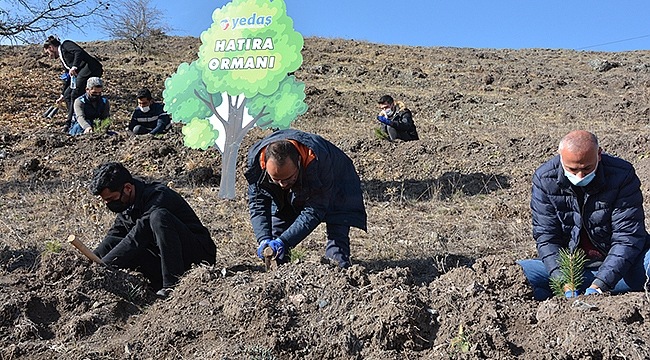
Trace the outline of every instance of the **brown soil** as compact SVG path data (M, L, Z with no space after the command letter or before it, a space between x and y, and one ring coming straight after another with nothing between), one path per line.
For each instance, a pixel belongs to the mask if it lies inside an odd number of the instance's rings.
M221 163L219 152L184 148L179 126L165 136L133 138L124 131L139 87L148 85L159 98L164 82L181 61L195 61L198 38L168 38L153 55L137 58L123 42L83 43L84 48L100 57L105 66L106 93L112 103L115 135L95 134L73 138L62 133L63 114L48 122L41 115L58 93L59 62L42 57L39 46L0 47L0 359L428 359L433 358L650 359L650 301L645 293L535 302L515 259L535 257L535 246L530 234L529 190L532 171L553 155L559 138L577 127L597 133L605 150L635 163L647 195L649 183L650 51L606 53L538 49L506 50L387 46L355 41L307 38L303 52L305 62L295 75L306 84L309 111L294 123L295 128L322 134L351 156L361 176L369 219L369 232L352 231L353 267L345 271L320 262L324 249L324 230L321 226L298 247L303 258L268 274L254 254L255 245L248 218L243 173L245 149L266 134L256 128L245 137L239 156L236 200L218 198ZM110 212L85 189L93 167L107 160L124 162L135 174L169 184L187 198L211 232L218 247L217 266L191 269L168 300L156 300L139 274L107 269L90 263L64 241L72 233L93 248L113 221ZM374 138L376 100L386 92L403 101L413 110L421 141L393 144Z

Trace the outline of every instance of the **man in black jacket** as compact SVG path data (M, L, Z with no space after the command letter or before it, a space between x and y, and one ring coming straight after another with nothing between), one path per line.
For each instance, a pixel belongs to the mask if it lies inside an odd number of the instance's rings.
M128 170L121 163L111 162L100 165L95 171L89 187L92 194L101 196L110 210L118 214L112 226L104 239L94 251L106 264L140 271L151 283L158 296L167 297L183 273L191 268L192 264L206 263L214 265L216 256L216 247L210 236L208 229L204 227L192 208L179 194L161 183L147 183L133 178Z
M87 80L91 77L101 77L103 73L103 68L101 63L94 57L90 55L77 44L69 40L61 42L55 36L49 36L43 45L44 51L48 54L50 58L59 58L70 77L71 81L67 82L68 88L63 90L61 95L56 103L66 102L68 109L68 116L66 122L66 132L68 131L74 113L72 103L75 99L84 94Z
M402 101L396 101L389 95L384 95L379 99L378 104L381 110L377 118L377 119L382 125L382 132L392 141L399 139L405 141L417 140L419 139L415 125L413 121L411 112Z

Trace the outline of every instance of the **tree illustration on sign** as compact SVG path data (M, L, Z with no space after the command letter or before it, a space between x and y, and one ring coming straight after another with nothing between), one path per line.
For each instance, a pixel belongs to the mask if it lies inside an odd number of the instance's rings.
M234 0L213 12L213 25L201 34L202 44L199 49L197 61L179 64L176 72L166 80L163 94L166 111L172 114L173 121L183 123L184 144L191 148L204 149L214 146L222 153L222 171L219 197L229 199L235 198L236 161L241 142L248 131L254 127L287 129L297 116L306 112L304 83L297 81L293 75L287 75L298 69L302 62L303 36L293 29L293 20L287 16L284 0Z

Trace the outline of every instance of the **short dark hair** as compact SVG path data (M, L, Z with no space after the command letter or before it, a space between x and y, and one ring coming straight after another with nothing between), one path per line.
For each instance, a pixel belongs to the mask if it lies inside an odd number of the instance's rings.
M280 140L270 144L266 147L265 154L265 161L267 162L272 158L279 166L283 166L286 162L289 158L297 167L299 159L299 155L296 148L290 141L286 140Z
M94 195L99 195L103 190L107 188L112 192L121 190L125 183L132 183L133 179L131 174L121 163L115 162L110 162L106 163L103 163L94 170L92 179L89 186L90 192Z
M390 95L384 95L379 99L378 104L393 104L394 100Z
M52 35L50 35L45 41L43 45L43 48L47 48L51 45L55 46L56 47L60 46L61 44L60 40L56 37Z
M136 95L137 99L139 99L146 98L150 100L152 99L152 95L149 89L145 88L139 89Z

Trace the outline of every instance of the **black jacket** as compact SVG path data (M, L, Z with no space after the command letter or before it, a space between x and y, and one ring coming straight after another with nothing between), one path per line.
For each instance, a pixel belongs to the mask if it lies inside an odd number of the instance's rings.
M64 65L67 70L75 66L80 73L84 67L87 67L91 74L95 74L95 76L101 76L103 71L102 64L94 57L87 53L87 52L74 42L69 40L64 40L59 47L60 57Z
M106 263L110 263L115 255L124 253L124 249L133 248L138 240L138 234L148 227L150 214L157 209L164 208L176 216L195 235L195 239L202 245L204 251L209 254L212 258L216 257L216 246L212 240L208 229L204 226L188 203L175 191L160 183L147 183L134 179L133 182L136 188L136 198L134 204L126 210L116 216L113 226L109 229L107 236L123 237L122 241L103 258Z
M413 120L411 111L405 106L403 102L399 101L395 102L397 110L395 114L391 117L387 117L391 124L385 124L397 130L398 134L398 138L405 141L419 140L418 134Z

